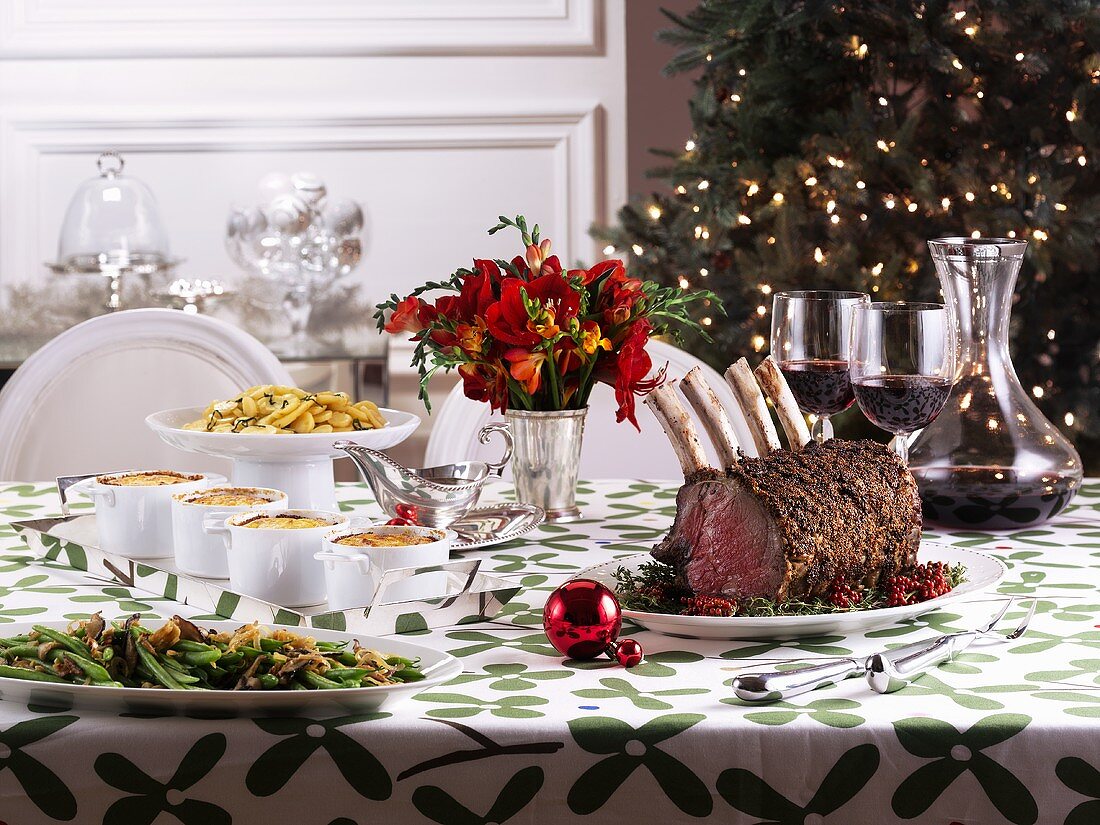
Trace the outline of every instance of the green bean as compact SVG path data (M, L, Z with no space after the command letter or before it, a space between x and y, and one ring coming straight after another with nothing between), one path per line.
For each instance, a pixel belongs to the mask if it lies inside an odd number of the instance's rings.
M174 678L179 682L184 685L196 683L200 680L191 673L189 669L171 659L158 656L157 659Z
M72 651L59 651L55 650L50 654L57 654L52 659L63 658L71 660L84 672L85 676L94 681L113 681L113 678L106 669L92 660L71 652Z
M101 658L104 663L111 661L114 657L114 649L111 645L101 649Z
M361 668L332 668L324 674L326 678L342 681L352 679L360 682L364 677L376 671Z
M71 684L67 680L49 672L45 672L31 669L4 665L0 665L0 677L66 684Z
M308 690L308 687L304 684L298 681L291 682L291 689L296 690Z
M246 659L251 660L258 656L264 654L262 650L249 646L240 646L235 651L239 653Z
M29 636L25 635L21 635L5 638L0 638L0 647L9 647L24 644L29 641Z
M302 670L298 672L298 677L309 686L318 689L338 689L344 686L338 682L330 680L311 671L307 670Z
M154 678L153 680L171 689L181 690L186 689L180 682L161 665L156 656L145 647L140 641L140 631L136 628L131 628L131 634L134 640L139 660L147 672Z
M418 670L410 668L404 668L391 674L390 678L402 682L414 682L426 679L425 675Z
M411 659L404 657L393 655L383 657L386 662L391 665L401 664L410 667L414 667L418 666L420 659Z
M275 676L271 674L263 674L258 677L262 689L273 689L278 687L279 683L279 679Z
M260 638L260 649L265 652L275 652L282 651L285 646L285 642L270 638Z
M23 644L25 645L14 646L5 650L3 655L9 658L38 658L39 647L35 645Z
M188 640L180 639L172 648L182 652L206 652L216 650L214 646Z
M220 651L214 650L210 650L202 652L185 652L176 657L171 657L189 666L196 666L200 665L211 664L219 660L222 655Z
M112 680L106 681L96 681L94 680L90 683L95 686L110 687L120 687L118 688L127 687L121 682Z
M33 629L39 634L39 638L55 642L65 648L73 652L86 657L90 657L92 655L89 647L81 641L61 632L56 631L41 625L34 625Z
M220 659L218 660L219 666L227 668L232 668L240 664L244 659L243 654L235 653L223 653Z

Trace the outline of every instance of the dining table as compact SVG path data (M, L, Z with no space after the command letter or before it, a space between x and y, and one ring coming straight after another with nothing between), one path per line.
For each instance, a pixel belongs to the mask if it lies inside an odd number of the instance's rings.
M923 555L940 543L993 555L1008 569L997 588L915 618L854 634L789 639L703 640L660 635L626 622L623 632L644 646L643 663L628 670L609 658L566 660L550 645L542 627L542 605L555 588L587 567L648 551L672 523L678 481L603 479L579 483L580 520L543 526L506 543L461 553L521 587L498 615L475 623L416 629L405 638L452 653L462 664L461 676L374 712L332 716L320 711L292 717L220 718L101 711L23 704L0 694L0 824L67 822L113 825L293 822L333 825L599 822L832 823L1100 823L1100 479L1087 479L1072 503L1046 524L996 532L925 525ZM111 619L141 613L147 626L178 613L199 623L217 618L195 608L35 558L8 523L58 513L59 501L54 484L0 483L0 624L82 618L98 610ZM738 672L772 670L784 662L862 656L892 645L978 627L1012 597L1003 625L1013 628L1035 600L1036 612L1025 635L1005 644L979 643L895 693L875 694L863 679L852 679L780 702L753 705L736 698L731 683ZM381 514L365 485L340 484L339 507L369 517ZM511 486L501 481L485 489L483 503L508 499Z

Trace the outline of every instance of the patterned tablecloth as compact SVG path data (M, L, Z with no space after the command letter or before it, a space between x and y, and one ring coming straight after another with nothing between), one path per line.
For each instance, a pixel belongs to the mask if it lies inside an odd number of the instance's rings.
M629 672L609 662L562 662L541 631L541 605L552 587L590 564L646 549L671 521L675 485L607 480L583 485L584 522L542 528L522 540L478 552L489 570L521 580L524 589L495 622L424 632L419 640L462 658L464 674L385 713L331 718L199 719L68 712L0 701L0 820L9 825L62 821L116 825L281 822L320 823L547 823L561 821L851 823L929 822L1100 823L1100 481L1088 484L1073 506L1047 526L998 534L930 531L927 537L996 554L1010 568L1001 592L1041 600L1027 636L1003 647L977 647L897 694L876 695L860 679L768 707L747 707L731 696L730 680L738 670L773 665L777 660L858 654L936 632L970 628L994 611L991 598L857 637L830 636L783 642L700 642L631 631L646 647L647 661ZM33 562L6 523L0 530L0 623L41 618L77 618L99 609L109 616L189 614L177 604L82 578L69 569ZM43 483L0 486L0 514L5 522L57 512L56 492ZM344 508L372 509L368 492L354 484L339 491Z

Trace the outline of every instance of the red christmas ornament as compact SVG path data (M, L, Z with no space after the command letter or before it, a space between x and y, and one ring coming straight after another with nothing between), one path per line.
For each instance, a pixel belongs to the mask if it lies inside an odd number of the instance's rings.
M578 659L592 659L604 654L614 657L626 667L633 667L642 660L642 647L633 639L617 641L622 625L621 608L613 592L601 583L584 579L574 579L558 587L549 597L544 608L543 619L544 630L551 644L566 657Z
M413 525L418 525L418 511L416 506L403 503L399 503L394 506L395 513L397 517L404 520L406 524Z

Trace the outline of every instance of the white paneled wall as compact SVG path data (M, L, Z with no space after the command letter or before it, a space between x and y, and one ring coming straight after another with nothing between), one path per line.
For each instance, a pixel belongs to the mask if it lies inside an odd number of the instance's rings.
M499 214L523 212L542 223L566 261L591 260L598 250L586 234L591 223L607 219L626 194L624 0L96 0L0 0L0 286L48 277L41 263L54 257L63 209L78 182L94 173L94 157L105 148L119 149L127 159L126 171L144 179L158 196L184 276L235 277L221 242L229 203L254 201L256 180L267 171L314 170L337 197L355 197L365 205L367 228L364 259L356 273L374 298L409 289L426 278L443 276L475 256L512 254L514 238L483 234ZM404 355L394 355L394 400L409 404Z

